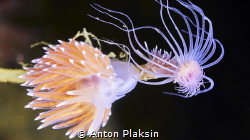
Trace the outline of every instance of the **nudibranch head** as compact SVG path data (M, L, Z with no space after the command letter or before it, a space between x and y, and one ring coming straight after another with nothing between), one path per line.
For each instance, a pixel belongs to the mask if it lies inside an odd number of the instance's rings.
M71 127L66 134L71 138L75 137L81 129L89 134L94 131L98 131L101 125L104 126L111 115L111 109L112 103L122 97L134 88L137 82L137 81L134 77L139 77L139 71L131 64L127 62L121 62L117 60L110 60L108 56L104 54L97 48L95 48L84 42L79 42L70 38L69 42L59 41L60 44L56 45L49 45L49 47L44 47L46 54L41 58L31 61L35 63L34 67L25 67L28 71L26 75L20 77L28 80L21 85L34 87L33 89L29 89L27 95L32 96L37 98L24 107L26 108L41 109L47 109L50 110L42 113L34 120L42 119L43 124L37 128L40 129L54 124L53 129L59 129L67 127Z

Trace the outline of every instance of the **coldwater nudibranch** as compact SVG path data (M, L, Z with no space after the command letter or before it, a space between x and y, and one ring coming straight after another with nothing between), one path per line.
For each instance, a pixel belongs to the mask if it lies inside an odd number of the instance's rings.
M131 49L140 57L147 61L147 64L143 65L139 65L131 55L131 59L136 66L141 72L141 78L140 82L151 85L156 85L165 84L171 82L178 83L179 87L176 88L179 94L166 92L164 93L185 97L191 97L200 93L206 92L212 89L214 85L214 83L212 79L205 75L204 70L218 63L224 57L224 49L221 43L213 37L213 28L212 23L209 18L205 16L201 8L193 4L189 1L185 2L181 0L176 1L189 10L193 17L191 18L186 15L179 10L173 7L169 7L168 0L166 0L166 4L163 4L161 0L155 0L160 6L160 18L167 34L165 34L158 28L151 26L135 27L129 16L123 13L111 10L103 7L97 4L92 5L93 8L102 13L120 22L123 26L97 18L90 15L89 16L101 21L112 25L126 32L127 32L128 37ZM159 33L166 42L163 49L158 49L157 47L151 51L149 49L146 42L142 45L138 39L136 32L143 29L151 29ZM179 29L178 24L174 20L171 13L173 13L181 18L185 24L185 29ZM157 82L144 81L148 80L147 75L153 78L165 78L165 80ZM220 52L219 57L213 61L211 59L217 49L219 44ZM119 16L124 16L128 19L129 24L110 14L113 13ZM168 24L172 23L172 27L174 27L176 36L174 36L167 25ZM169 20L166 21L163 12L166 12ZM166 52L164 48L171 48L170 52ZM210 87L205 87L204 83L210 83ZM203 82L205 78L207 82ZM139 46L137 49L135 45Z
M67 127L71 127L66 134L71 138L75 137L81 129L90 134L94 131L99 131L100 126L104 127L108 120L111 113L111 107L113 102L123 97L127 93L131 91L136 85L137 81L134 77L139 77L140 74L138 70L130 63L117 60L112 60L98 49L85 42L80 42L70 38L68 43L60 40L58 45L49 45L49 47L44 47L46 54L41 58L31 61L35 63L34 67L27 67L24 69L28 70L27 74L19 77L27 80L22 86L27 86L34 87L33 89L29 89L27 95L35 97L37 98L24 107L26 108L41 109L46 109L49 111L42 112L35 120L40 120L44 123L37 128L40 129L54 124L53 129L59 129ZM133 77L130 74L133 73Z

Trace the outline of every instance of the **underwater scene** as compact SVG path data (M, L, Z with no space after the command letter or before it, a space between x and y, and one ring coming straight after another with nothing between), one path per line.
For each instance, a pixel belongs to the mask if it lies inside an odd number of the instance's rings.
M25 0L21 1L9 0L2 0L0 4L0 113L0 140L48 140L86 139L90 140L107 139L124 139L199 140L249 139L249 110L248 96L236 81L242 81L243 77L236 77L241 69L237 69L236 64L248 55L235 56L238 50L231 45L236 42L235 34L230 35L228 28L236 27L237 13L232 14L232 3L227 1L171 0L140 0L128 1L122 0L110 1L106 0L102 1L97 0L53 1L48 0L38 1ZM249 80L243 84L249 84Z

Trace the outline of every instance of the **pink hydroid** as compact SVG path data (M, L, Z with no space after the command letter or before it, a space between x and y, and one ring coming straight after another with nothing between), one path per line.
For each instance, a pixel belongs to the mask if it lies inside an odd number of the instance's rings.
M92 5L93 8L102 13L120 22L123 26L121 27L114 23L105 21L90 15L89 16L101 21L112 25L126 32L127 32L131 48L138 56L147 61L146 67L139 65L131 55L130 57L133 62L143 73L147 73L158 78L165 78L165 80L158 82L154 82L139 80L137 80L145 84L156 85L165 84L171 82L178 83L179 87L176 88L180 94L165 92L163 93L186 97L191 97L200 93L206 92L212 89L214 85L213 80L204 74L204 69L212 66L218 63L224 57L224 49L222 45L218 40L213 38L213 28L211 20L205 16L201 8L193 4L189 1L188 3L181 0L177 0L180 4L188 9L194 17L194 21L189 17L177 9L168 5L168 0L166 5L163 4L161 0L156 0L156 2L160 4L160 16L162 23L165 28L166 35L158 28L151 26L135 27L131 19L126 14L108 9L96 4ZM151 29L159 33L166 42L164 46L170 48L172 53L162 50L155 48L152 52L148 48L147 43L141 44L137 37L136 31L137 31L142 29ZM170 13L175 13L181 17L186 25L186 30L180 30ZM214 61L208 62L212 57L217 49L218 44L221 52L218 58ZM125 22L110 14L115 13L116 15L125 16L129 22L129 26ZM173 35L166 23L172 23L173 26L178 36ZM165 21L163 14L163 10L166 10L169 20ZM210 87L205 87L204 83L204 79L210 83ZM136 49L133 39L139 47ZM185 34L188 38L188 40L183 38ZM145 52L148 56L144 56ZM200 88L204 87L204 89Z

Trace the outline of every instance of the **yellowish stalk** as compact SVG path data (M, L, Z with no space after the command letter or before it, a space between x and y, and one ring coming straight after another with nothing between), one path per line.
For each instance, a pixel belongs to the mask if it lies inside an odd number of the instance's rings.
M8 69L0 68L0 82L4 82L4 83L8 82L15 83L22 83L26 81L25 79L20 79L18 76L26 74L27 71L26 70L18 69Z
M158 77L154 75L152 75L141 70L140 68L136 67L140 72L141 73L140 78L140 80L142 80L146 81L152 79L157 79ZM149 70L150 71L151 71L146 65L145 63L144 65L140 65L141 67Z

